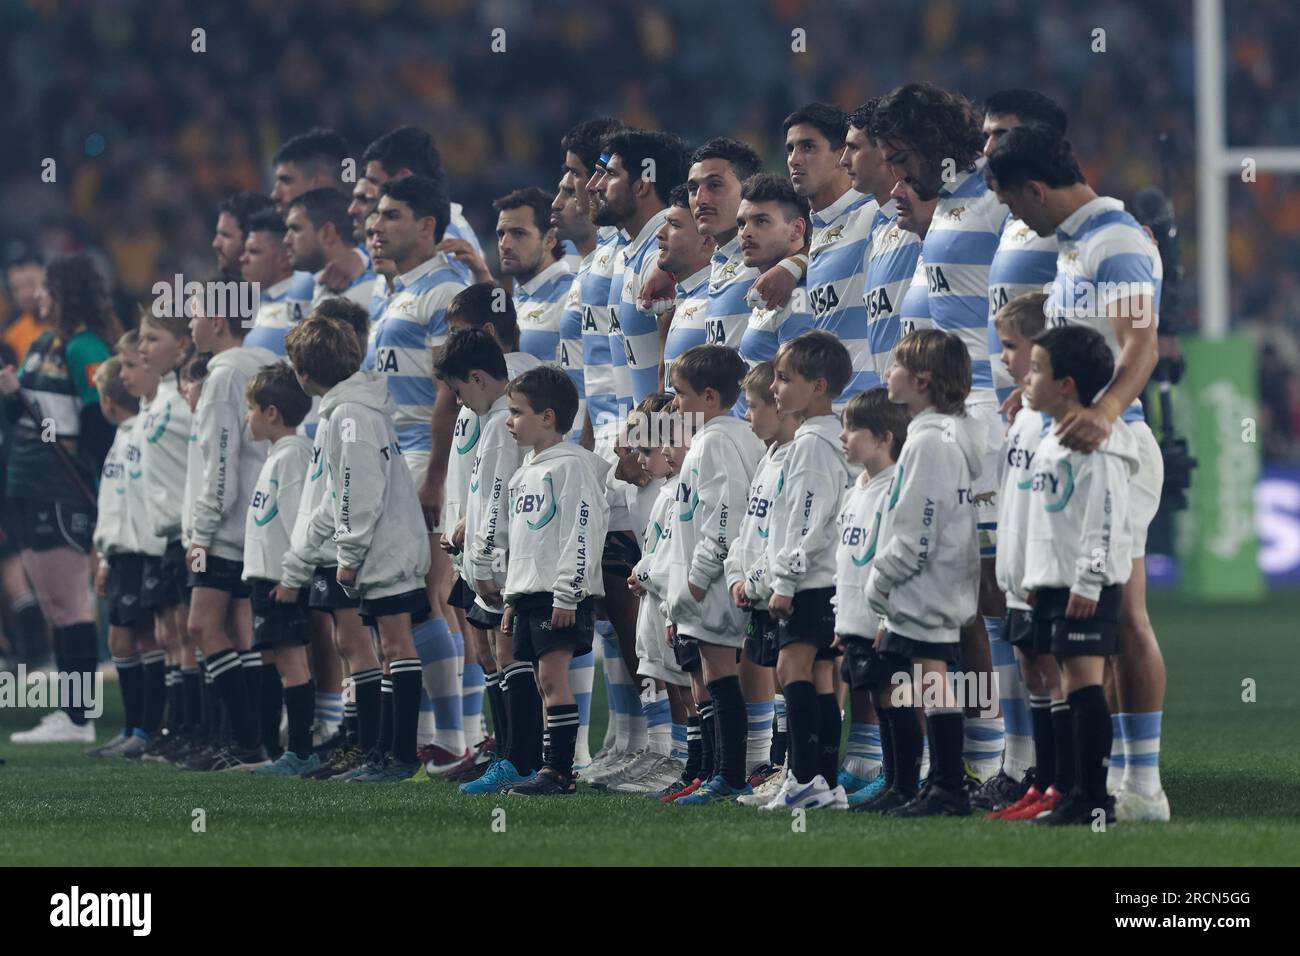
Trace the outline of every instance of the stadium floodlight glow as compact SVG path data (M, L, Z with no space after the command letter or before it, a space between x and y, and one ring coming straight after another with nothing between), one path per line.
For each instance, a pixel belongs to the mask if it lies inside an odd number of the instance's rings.
M1209 339L1226 337L1230 327L1227 176L1240 176L1247 159L1255 171L1300 172L1300 148L1247 146L1228 149L1224 140L1226 132L1223 9L1223 0L1195 0L1194 38L1196 58L1197 165L1198 169L1199 294L1202 332Z

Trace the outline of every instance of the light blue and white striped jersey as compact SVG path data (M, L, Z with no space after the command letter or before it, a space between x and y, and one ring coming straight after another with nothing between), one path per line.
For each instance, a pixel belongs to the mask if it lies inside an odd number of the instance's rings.
M1023 294L1049 291L1056 273L1058 246L1055 234L1043 238L1022 222L1008 214L989 273L988 302L988 323L989 351L995 389L999 403L1007 398L1015 386L1001 359L1002 347L995 323L996 313L1011 300Z
M563 304L560 323L559 365L566 371L578 394L580 404L568 437L571 441L579 442L587 415L587 407L585 385L585 365L583 351L582 326L581 289L583 279L595 255L595 251L579 260Z
M389 391L398 407L393 419L402 452L432 450L431 416L437 390L433 375L433 350L442 346L448 334L445 313L452 300L465 286L445 254L438 253L395 280L393 292L372 316L368 366L386 375Z
M859 392L882 385L895 348L900 337L900 319L904 296L912 283L921 249L921 242L918 236L901 228L897 221L896 201L890 200L881 209L883 220L873 233L869 249L864 292L872 366L870 375L857 374L837 403L838 408Z
M989 270L1008 211L985 182L983 171L987 160L981 157L972 171L957 173L954 183L942 186L923 249L928 281L930 314L936 328L957 335L966 344L972 365L972 389L967 403L994 402L992 371L989 358L988 313Z
M562 316L567 298L574 281L574 275L567 262L561 259L542 270L527 282L516 284L513 298L520 334L519 350L534 356L540 361L551 364L559 364Z
M760 273L757 268L745 266L738 234L712 255L710 267L707 314L705 324L707 344L724 345L738 350L752 310L746 299L748 292Z
M790 301L782 309L753 308L746 328L743 334L739 351L751 368L762 362L773 360L780 346L791 339L814 328L813 316L806 311L808 300L805 280L800 280L793 291Z
M582 311L582 335L585 387L588 413L597 436L605 436L617 431L619 416L613 367L610 351L610 288L616 271L621 264L622 258L618 253L626 240L620 230L603 226L598 233L598 243L591 263L580 281L580 299Z
M610 351L614 369L617 400L631 408L647 396L657 392L660 349L657 316L640 310L637 301L642 285L657 266L658 252L656 237L666 218L667 208L654 214L622 249L622 281L617 287L611 286L611 312Z
M453 238L467 241L481 257L483 249L472 227L464 215L462 205L453 201L450 205L450 219L444 234L444 238ZM449 258L448 262L451 269L461 278L464 283L469 284L474 281L469 267L454 259Z
M850 354L854 375L838 402L846 402L854 394L874 384L875 375L870 352L867 312L864 299L866 267L873 233L884 220L875 197L850 189L829 206L812 214L812 232L806 281L815 328L826 330L837 336Z
M291 276L265 289L260 290L259 307L253 326L246 334L242 344L246 347L262 347L270 350L282 359L286 354L284 341L290 329L309 313L314 292L314 279L311 273L303 271L294 271Z
M339 297L347 299L369 310L378 277L370 267L367 260L367 268L342 292L335 292L324 285L322 279L325 269L313 274L313 292L309 311L314 311L319 304L327 299Z
M902 296L902 302L899 308L899 337L901 338L914 331L934 328L934 324L930 316L929 307L928 281L923 255L919 255L914 273ZM886 370L889 360L884 360Z
M677 295L668 333L664 344L665 390L671 391L671 363L686 351L707 341L705 327L708 312L709 290L708 282L712 267L711 263L677 284Z
M1102 334L1117 360L1120 352L1119 341L1106 309L1113 303L1143 294L1151 296L1151 321L1158 325L1158 307L1163 278L1162 265L1158 250L1120 200L1100 196L1085 204L1064 220L1055 231L1059 247L1056 273L1045 309L1050 327L1081 323ZM1125 421L1143 421L1144 415L1140 401L1136 399L1122 414ZM1136 321L1134 317L1119 321Z

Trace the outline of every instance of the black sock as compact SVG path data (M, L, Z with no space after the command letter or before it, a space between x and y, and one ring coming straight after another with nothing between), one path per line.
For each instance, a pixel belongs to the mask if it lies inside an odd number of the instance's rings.
M203 726L203 685L204 677L198 666L177 667L175 681L177 703L179 714L178 727L187 731L195 731Z
M393 688L393 736L390 752L396 761L409 764L415 762L422 672L419 658L398 659L390 662L390 672Z
M306 759L312 754L312 746L311 729L314 715L315 699L315 683L310 679L304 684L282 689L288 713L288 749L300 757Z
M838 773L840 743L842 731L842 715L835 694L819 694L817 698L820 710L819 771L830 787L835 787Z
M378 731L373 750L375 755L382 756L390 752L393 741L393 684L390 675L384 675L380 681L379 708L379 720Z
M13 608L16 618L20 660L30 666L43 666L50 654L46 632L46 624L38 601L34 594L28 594L16 601Z
M362 672L354 673L352 677L356 706L356 721L357 727L354 745L363 753L368 753L376 747L382 721L381 714L381 697L382 671L377 667Z
M258 748L260 744L253 718L253 711L248 694L248 684L241 665L240 653L232 648L207 657L207 663L224 708L234 745L242 749L250 750Z
M215 683L205 664L203 687L200 704L200 727L203 738L213 744L220 745L223 739L224 727L228 721L224 715L224 708Z
M88 721L85 712L87 704L94 704L93 700L87 700L85 691L94 694L94 680L98 667L98 637L95 624L89 621L55 629L56 663L61 674L74 675L75 681L73 699L62 708L76 725L82 725Z
M877 705L876 709L879 716L881 738L882 768L886 790L894 785L897 778L893 740L893 708L886 709Z
M746 785L746 750L748 727L748 720L743 693L738 676L732 675L709 682L708 686L713 701L721 755L719 772L730 787L738 789Z
M147 651L141 655L142 667L142 727L151 736L155 735L161 727L165 701L165 652L161 650Z
M113 662L116 668L124 710L124 725L128 732L143 727L143 667L138 654L127 658L112 657Z
M1108 797L1106 785L1108 769L1107 763L1113 740L1112 726L1103 688L1098 684L1081 688L1069 694L1068 701L1073 724L1075 751L1075 776L1074 789L1086 795L1095 807L1103 805Z
M716 738L714 704L711 699L698 705L701 725L701 762L699 772L697 776L701 781L705 781L712 777L716 771L717 757L715 753Z
M910 798L917 793L923 746L918 710L913 706L890 708L892 730L891 735L893 743L896 778L895 789L901 795Z
M1051 712L1051 697L1030 696L1029 703L1035 754L1035 778L1037 790L1043 791L1054 781L1056 766L1056 754Z
M819 771L819 745L821 717L818 708L816 691L811 681L798 681L782 686L786 701L787 723L789 738L789 768L799 783L808 784Z
M485 687L491 720L491 730L494 738L497 754L503 753L508 741L508 714L504 698L504 693L501 683L502 673L498 670L485 674Z
M354 699L350 701L345 701L344 708L343 730L344 738L344 746L355 746L358 738L358 729L357 707L354 690Z
M281 716L284 705L284 691L281 677L276 667L264 664L261 670L260 722L262 742L269 754L278 754L280 750L280 728ZM310 744L310 721L308 727L308 740Z
M963 770L962 760L964 715L959 708L949 711L927 711L931 756L930 782L954 794L961 794Z
M506 686L505 699L509 714L510 737L506 756L520 774L526 775L537 770L541 762L542 734L541 702L531 664L516 661L505 668L504 682Z
M1056 755L1056 762L1054 778L1051 782L1061 796L1067 795L1075 783L1075 761L1073 725L1068 701L1053 701L1051 708L1051 718Z
M698 777L702 766L703 750L701 720L698 715L687 717L687 759L680 780L688 784Z
M576 703L568 705L557 705L547 708L547 729L551 742L549 758L545 765L568 776L572 775L577 733L579 724L578 707Z
M249 704L251 725L253 729L253 737L257 745L262 744L262 709L261 686L264 667L260 651L241 651L240 656Z
M165 665L164 674L165 715L164 725L170 734L178 734L184 725L184 716L182 708L181 681L181 670L179 666L173 665Z

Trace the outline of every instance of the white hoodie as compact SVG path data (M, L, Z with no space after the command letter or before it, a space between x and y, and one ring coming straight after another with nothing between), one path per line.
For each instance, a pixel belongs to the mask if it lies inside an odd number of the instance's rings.
M198 443L190 451L186 484L192 488L193 506L191 544L208 548L213 556L242 562L245 520L251 493L268 451L269 442L253 440L246 421L247 408L246 385L261 367L280 360L267 348L238 346L218 353L211 360L194 416Z
M648 520L642 539L642 556L634 568L634 575L648 595L643 599L643 605L654 605L658 612L657 619L662 623L664 602L671 556L670 540L672 531L677 489L676 476L662 482L659 494Z
M337 565L337 549L333 542L333 508L328 498L332 491L327 465L327 452L324 446L327 430L320 427L318 418L307 468L296 511L292 516L293 523L288 548L282 557L281 582L290 588L301 588L309 583L317 566L329 567ZM314 529L313 522L319 522Z
M508 398L503 393L480 419L480 435L464 504L465 530L464 560L468 581L472 587L474 580L492 580L501 588L505 583L504 552L498 539L507 532L509 483L522 462L522 452L507 428ZM481 602L483 607L499 612L503 609Z
M842 427L836 416L827 414L808 419L799 426L781 469L780 490L773 495L771 524L767 541L767 584L772 593L792 598L797 591L832 587L834 583L836 551L836 521L844 493L854 482L839 439Z
M1116 421L1108 438L1093 454L1068 451L1051 432L1042 439L1034 462L1026 535L1026 567L1022 586L1027 593L1041 587L1067 587L1079 596L1096 601L1103 586L1127 583L1131 574L1133 555L1129 486L1139 466L1136 439L1124 421Z
M113 442L103 463L97 497L97 514L92 539L95 550L103 557L138 552L135 541L127 508L127 470L126 451L135 417L118 425Z
M148 520L152 533L171 543L181 537L183 523L188 524L191 513L186 512L186 521L182 521L182 506L189 494L187 471L191 442L192 412L179 391L174 372L161 379L154 398L141 410L139 426L144 436L142 465L148 509Z
M766 581L767 568L766 553L773 499L780 489L782 467L792 442L788 441L782 444L773 443L759 463L749 490L748 504L735 540L728 552L724 567L728 589L738 582L746 581L746 594L760 609L766 605L766 597L771 593Z
M837 634L873 640L883 624L882 619L872 610L865 597L866 587L876 552L888 539L892 526L892 513L886 509L887 497L896 469L892 465L869 478L864 471L847 493L837 523L839 535L836 551L836 592L833 601L836 612L835 630Z
M608 520L604 480L609 464L584 448L563 441L543 452L530 454L509 482L508 517L497 545L507 551L507 569L503 595L508 602L527 594L550 592L554 608L573 609L586 598L605 596L600 566Z
M141 399L139 413L130 420L125 449L127 519L130 523L135 552L154 557L162 556L168 541L154 532L154 521L151 512L144 463L147 440L145 425L149 403Z
M375 599L405 593L422 587L431 561L429 536L410 470L402 458L392 418L397 406L389 394L387 376L378 372L359 371L330 389L321 401L319 435L323 432L329 488L308 523L303 552L295 551L295 560L302 562L303 554L320 553L330 535L337 546L338 567L359 569L356 586L364 599Z
M312 455L312 442L304 436L295 434L278 438L272 445L252 493L246 520L243 580L281 581L285 556L290 549L290 541Z
M1006 595L1007 607L1023 610L1030 609L1022 586L1026 564L1026 531L1031 495L1030 488L1039 445L1043 436L1050 427L1050 419L1026 406L1016 417L1008 431L1000 462L1002 477L998 500L998 531L996 555L996 579L999 587Z
M892 512L892 535L877 550L866 593L873 611L888 618L890 631L917 641L952 644L959 641L959 629L975 616L980 569L972 481L979 476L983 427L975 428L966 416L947 416L929 408L913 418L891 485L887 509Z
M727 414L712 419L696 432L676 481L676 506L670 543L671 562L666 597L668 619L683 635L714 643L739 646L744 641L745 615L731 600L723 573L725 561L748 502L749 485L766 450L745 421ZM689 590L690 583L706 592L702 602L697 602Z

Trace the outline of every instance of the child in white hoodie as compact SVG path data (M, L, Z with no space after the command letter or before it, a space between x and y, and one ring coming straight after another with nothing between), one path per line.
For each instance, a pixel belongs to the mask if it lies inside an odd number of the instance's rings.
M867 586L867 598L874 613L888 619L888 629L877 636L876 651L897 656L905 678L908 664L923 675L919 689L906 682L894 689L893 748L898 785L886 794L894 805L876 807L887 814L903 816L968 815L971 807L962 787L963 709L949 680L949 669L960 661L959 631L975 615L980 570L972 483L980 468L980 444L965 415L965 400L971 388L971 359L962 340L937 329L911 332L898 343L888 378L889 399L906 407L912 418L889 493L888 508L894 521L891 537L877 550ZM922 751L918 707L924 690L932 764L926 789L905 803L906 793L915 792Z
M1047 644L1059 663L1073 730L1074 779L1072 788L1049 814L1033 818L1037 824L1060 825L1114 823L1114 798L1108 794L1106 760L1112 745L1112 726L1102 684L1106 658L1117 653L1122 587L1131 576L1134 542L1130 521L1130 486L1139 464L1137 440L1124 422L1117 419L1108 438L1092 453L1069 451L1053 431L1042 438L1034 462L1027 526L1023 589L1031 598L1035 640ZM1030 405L1057 423L1099 399L1114 375L1114 358L1103 336L1091 328L1073 325L1048 330L1034 340L1025 392Z
M762 810L786 810L822 808L847 809L847 794L836 782L842 718L834 687L835 621L832 599L835 593L836 523L842 498L853 479L840 440L841 425L831 408L853 375L852 359L843 344L829 332L813 330L784 343L777 352L773 390L778 410L800 422L781 468L766 545L768 610L778 627L777 675L785 697L789 738L787 772L783 787Z
M729 594L723 566L748 502L748 488L766 447L745 422L731 414L749 367L733 348L708 344L690 349L673 362L672 381L685 427L696 426L677 481L677 506L670 540L672 561L667 589L667 616L679 666L696 650L702 673L691 674L701 714L711 701L715 734L715 774L694 792L674 800L676 806L700 805L753 792L745 777L747 716L738 674L738 660L747 630L746 612L736 607Z
M520 448L533 449L509 481L507 519L502 523L500 546L507 554L502 631L512 639L514 660L533 663L544 700L550 745L536 774L506 791L521 796L569 795L577 791L573 768L579 721L578 706L568 677L573 656L590 653L594 628L594 603L604 592L600 563L609 516L604 487L609 464L594 454L565 440L578 409L578 392L566 372L554 366L541 366L523 373L508 385L508 429Z
M259 732L261 655L251 651L252 623L248 586L242 580L244 528L250 495L268 451L267 443L253 439L245 419L245 390L249 379L263 366L278 360L269 349L242 345L247 329L240 318L196 314L190 320L190 332L197 350L213 354L193 421L197 441L190 446L186 481L193 502L191 531L186 554L189 583L192 588L188 632L204 656L205 664L229 716L233 741L230 746L183 765L194 770L249 770L269 763Z
M422 765L415 759L421 671L412 636L412 625L428 618L430 609L423 581L430 565L424 518L410 471L404 462L393 422L394 404L383 373L359 371L362 357L356 334L350 326L332 319L308 318L286 336L286 350L303 390L310 396L321 396L319 434L326 432L321 442L330 489L311 517L302 549L304 554L317 554L331 537L337 548L336 580L342 588L360 598L359 613L376 627L392 688L389 721L381 721L381 732L368 759L356 768L330 779L367 783L401 781L412 777ZM293 601L296 590L279 585L276 600Z
M246 520L243 576L251 588L254 650L271 655L279 676L288 715L288 746L273 763L253 772L264 775L296 775L320 768L320 759L312 749L311 727L315 701L315 689L308 662L307 648L310 641L307 591L300 591L294 603L276 602L273 592L283 575L284 556L289 550L294 524L312 456L312 440L297 431L311 408L311 400L303 391L289 365L281 362L262 368L247 384L248 423L254 439L270 441L272 447L252 492ZM279 707L275 708L275 735L279 734Z

